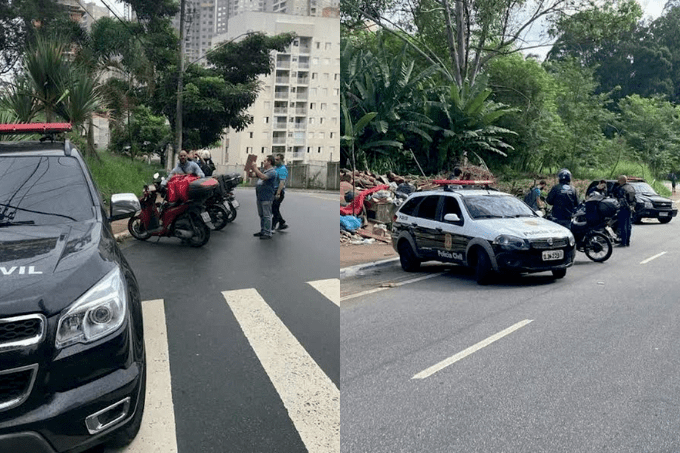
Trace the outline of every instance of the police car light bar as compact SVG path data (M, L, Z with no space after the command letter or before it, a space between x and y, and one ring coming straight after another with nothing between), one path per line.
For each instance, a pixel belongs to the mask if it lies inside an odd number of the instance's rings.
M433 183L439 185L490 185L495 182L492 180L433 180Z
M73 129L71 123L29 123L27 124L0 124L0 134L11 134L34 133L43 133L45 134L63 132L69 132Z

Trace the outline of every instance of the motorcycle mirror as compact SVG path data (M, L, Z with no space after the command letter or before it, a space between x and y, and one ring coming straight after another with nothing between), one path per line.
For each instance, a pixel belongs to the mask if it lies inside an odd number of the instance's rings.
M155 179L156 179L160 176L158 172L154 174L153 177Z

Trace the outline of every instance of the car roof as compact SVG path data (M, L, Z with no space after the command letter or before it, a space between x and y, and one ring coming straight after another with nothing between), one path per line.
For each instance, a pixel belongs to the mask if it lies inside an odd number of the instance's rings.
M440 195L458 195L462 197L477 196L483 195L502 196L512 196L510 194L493 189L476 189L459 188L455 189L439 189L413 193L413 196Z
M47 141L27 140L25 141L6 141L0 142L0 154L12 154L35 155L53 155L57 156L70 155L73 148L68 140L64 141Z

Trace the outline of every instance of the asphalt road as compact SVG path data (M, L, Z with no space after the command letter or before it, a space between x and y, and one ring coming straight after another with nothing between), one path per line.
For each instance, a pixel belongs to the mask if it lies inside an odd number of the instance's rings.
M341 318L341 452L675 452L680 451L680 355L680 315L678 273L680 266L679 218L664 226L653 221L634 227L630 248L617 248L606 263L593 263L581 252L563 280L554 280L546 273L512 279L502 278L489 286L477 286L471 272L458 267L432 266L426 271L406 275L397 266L342 281Z
M323 443L338 440L339 404L337 395L340 377L339 354L339 295L328 296L328 283L339 294L338 267L339 253L337 245L337 193L288 191L281 210L290 228L266 242L251 235L259 230L254 190L238 188L235 195L241 205L237 218L222 231L213 231L209 243L201 248L191 248L172 238L151 239L145 242L130 239L123 245L123 253L131 264L139 281L145 306L158 308L157 315L145 317L147 336L147 359L153 363L164 361L162 351L166 348L171 394L155 398L163 410L154 412L153 405L148 403L142 428L147 446L133 445L125 451L185 453L338 451L339 441L328 450ZM160 448L163 435L161 424L176 438L176 447ZM285 385L300 374L311 384L293 390ZM294 405L311 395L312 410L305 411ZM148 353L150 341L166 341L157 353ZM150 379L148 395L164 386L159 380ZM322 442L308 432L321 429Z

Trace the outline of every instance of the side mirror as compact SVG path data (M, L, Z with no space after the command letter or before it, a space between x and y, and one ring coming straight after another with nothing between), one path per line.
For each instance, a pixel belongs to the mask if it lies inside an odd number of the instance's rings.
M155 179L159 179L157 178L161 175L157 172L155 174L154 172L153 178Z
M139 211L141 210L141 206L139 200L135 194L131 193L124 193L120 194L114 194L111 196L110 211L110 216L109 221L114 221L132 217Z
M447 214L445 214L444 219L445 221L452 222L458 222L460 221L460 217L457 214L451 213Z

